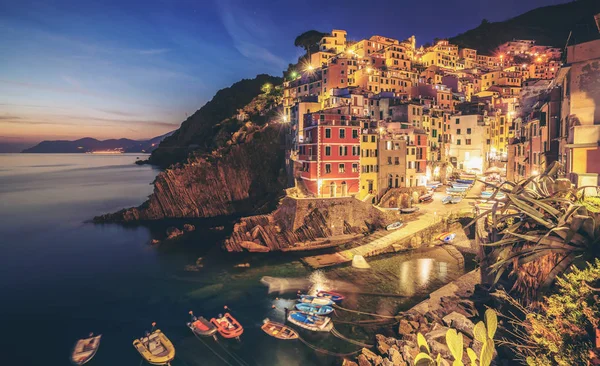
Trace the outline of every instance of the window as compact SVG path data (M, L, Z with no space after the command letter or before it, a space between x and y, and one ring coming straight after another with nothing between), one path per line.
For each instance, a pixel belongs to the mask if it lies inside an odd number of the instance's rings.
M330 146L326 146L325 149L325 156L331 156L331 148Z
M467 128L467 134L471 134L472 130L471 132L471 128Z
M457 145L461 145L461 140L459 139L457 139Z
M376 142L376 138L373 134L373 136L371 136L371 142Z
M395 165L399 165L400 164L399 159L399 157L395 157L394 159L394 163Z
M458 124L460 123L460 119L458 118L456 118L455 123Z
M339 149L339 156L344 156L348 155L348 147L346 146L340 146Z
M332 129L328 128L326 129L325 130L325 137L327 138L331 138L331 130Z
M353 129L352 132L352 137L353 139L357 139L358 137L358 131L357 129Z
M368 142L368 135L367 137L366 135L362 137L362 141L364 142Z
M466 145L471 145L471 139L466 139L465 142Z
M345 165L346 164L343 163L339 164L338 168L338 172L341 173L345 173Z
M353 146L352 149L352 155L354 156L358 156L359 154L359 146Z
M331 173L331 164L325 164L325 173L327 174Z
M358 165L357 163L353 163L352 166L352 172L357 173L358 171Z
M343 128L339 130L339 138L343 139L344 137L345 139L345 128L344 130Z
M460 135L461 133L461 129L457 129L457 135Z
M392 164L392 157L388 157L387 160L387 164L390 165Z

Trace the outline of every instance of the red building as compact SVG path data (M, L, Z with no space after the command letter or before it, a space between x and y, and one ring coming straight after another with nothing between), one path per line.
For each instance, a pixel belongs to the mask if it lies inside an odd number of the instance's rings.
M335 197L352 195L359 192L360 152L360 124L358 119L350 115L349 105L337 108L333 108L305 115L304 134L304 142L299 145L299 160L302 164L301 178L306 188L315 195L321 197Z

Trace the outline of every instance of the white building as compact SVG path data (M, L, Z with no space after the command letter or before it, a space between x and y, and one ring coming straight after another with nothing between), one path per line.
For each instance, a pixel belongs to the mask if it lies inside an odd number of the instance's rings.
M448 127L445 133L449 142L449 157L455 168L461 169L467 171L483 172L486 167L486 161L490 151L491 142L490 137L490 127L483 115L476 114L474 115L454 115L449 118Z

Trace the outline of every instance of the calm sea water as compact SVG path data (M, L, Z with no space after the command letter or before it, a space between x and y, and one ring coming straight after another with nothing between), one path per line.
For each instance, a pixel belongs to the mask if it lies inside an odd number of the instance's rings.
M88 365L142 365L141 358L132 346L133 339L142 335L154 320L175 344L177 356L172 366L214 365L338 365L341 359L316 353L298 341L278 341L265 335L259 328L265 317L280 321L284 318L283 308L292 306L296 288L286 295L269 294L259 279L268 276L314 282L340 281L357 287L360 291L399 294L407 298L360 295L351 295L343 306L369 311L394 313L418 302L429 292L463 273L450 258L433 251L383 257L370 260L371 270L356 270L350 267L313 272L303 266L296 255L270 254L266 255L230 254L222 252L219 245L231 224L227 222L193 222L200 228L188 238L159 246L150 246L152 237L164 232L164 225L149 227L93 224L86 221L97 215L140 204L152 191L151 183L158 171L148 166L133 165L138 155L74 155L0 154L0 310L2 317L3 365L7 360L18 366L69 365L68 357L75 340L92 332L103 333L100 351ZM206 345L197 340L186 327L189 310L209 318L223 311L227 304L246 329L241 342L204 340ZM351 352L357 347L328 335L302 334L312 344L337 352ZM393 334L391 327L364 328L339 322L336 326L345 336L370 342L375 331ZM357 321L356 315L339 312L341 321ZM209 230L210 226L223 224L227 228L222 231ZM249 263L250 268L233 268L239 263ZM203 257L201 269L194 266L199 257Z

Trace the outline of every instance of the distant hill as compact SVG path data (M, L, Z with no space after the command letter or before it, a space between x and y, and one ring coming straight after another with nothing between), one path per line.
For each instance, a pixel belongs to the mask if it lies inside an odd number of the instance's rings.
M209 152L216 148L229 139L231 134L240 128L238 121L231 117L236 115L238 110L246 106L255 98L262 93L261 88L266 84L279 85L283 82L282 78L270 76L265 74L261 74L252 79L244 79L235 83L229 87L219 90L213 98L182 123L179 129L174 132L172 136L166 138L152 154L149 160L151 164L167 167L174 163L185 161L191 151Z
M461 47L474 48L484 54L489 54L501 44L514 39L533 39L538 44L559 47L564 47L571 31L573 32L569 44L580 43L599 38L599 33L594 21L594 15L600 13L600 0L578 0L563 4L538 8L502 22L488 22L484 20L478 27L448 39L450 42Z
M84 138L72 141L65 140L47 141L43 141L35 146L22 151L22 153L85 153L98 151L119 150L126 153L150 152L157 148L161 141L165 138L171 135L174 131L158 136L148 140L138 141L140 140L122 139L99 140L92 138Z

